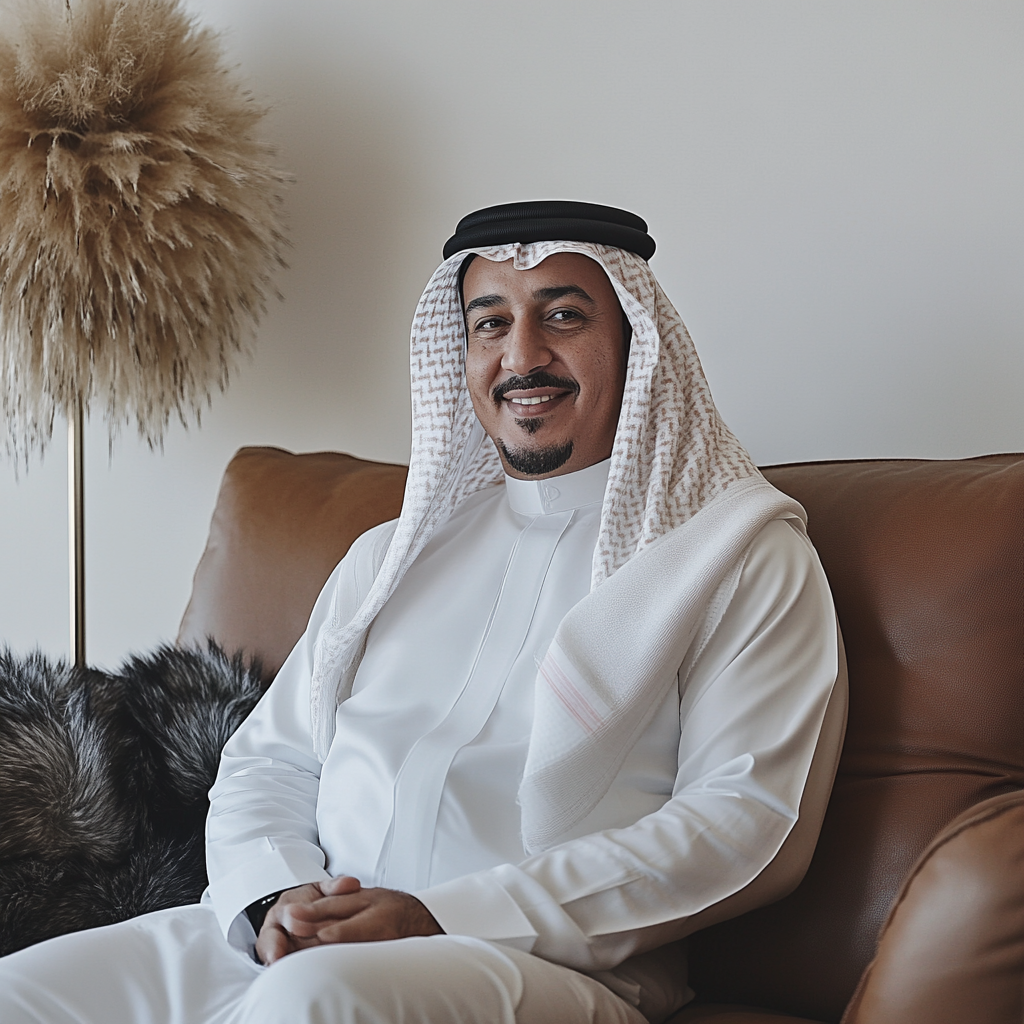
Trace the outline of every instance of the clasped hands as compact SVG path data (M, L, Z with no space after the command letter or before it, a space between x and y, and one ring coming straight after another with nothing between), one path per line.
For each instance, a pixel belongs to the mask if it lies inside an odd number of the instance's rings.
M382 888L363 888L358 879L348 876L340 876L322 882L306 884L284 891L267 913L256 943L256 951L262 963L269 965L287 954L313 946L337 943L377 941L416 936L442 934L443 930L424 905L418 899L404 892Z

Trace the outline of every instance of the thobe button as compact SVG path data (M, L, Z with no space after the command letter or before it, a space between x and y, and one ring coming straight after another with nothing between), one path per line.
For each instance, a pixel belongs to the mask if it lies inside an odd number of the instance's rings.
M546 506L550 506L560 495L560 490L556 487L545 484L542 490L543 498Z

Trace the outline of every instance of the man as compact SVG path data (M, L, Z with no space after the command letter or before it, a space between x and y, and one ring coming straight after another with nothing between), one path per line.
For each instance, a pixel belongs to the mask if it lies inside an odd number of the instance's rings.
M318 598L307 629L267 695L225 748L207 822L210 887L203 903L52 941L0 961L0 1017L6 1022L496 1022L524 1024L661 1021L689 997L674 942L697 928L777 898L796 885L810 859L834 773L846 712L841 644L824 574L805 536L801 508L769 486L717 415L689 337L646 265L654 247L643 221L622 211L578 203L528 203L487 209L462 220L420 302L412 331L414 430L409 480L401 517L359 537Z

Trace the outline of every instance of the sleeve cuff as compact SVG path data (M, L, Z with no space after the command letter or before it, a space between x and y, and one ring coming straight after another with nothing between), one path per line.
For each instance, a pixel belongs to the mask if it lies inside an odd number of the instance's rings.
M531 951L537 939L537 933L522 910L490 871L482 871L455 879L411 894L424 904L447 934L469 936L491 941L527 952Z
M253 902L270 893L308 883L325 880L330 877L324 866L324 855L317 847L304 843L288 844L277 842L269 837L261 837L241 844L232 851L233 858L240 862L230 873L210 883L208 892L221 930L226 937L233 922Z

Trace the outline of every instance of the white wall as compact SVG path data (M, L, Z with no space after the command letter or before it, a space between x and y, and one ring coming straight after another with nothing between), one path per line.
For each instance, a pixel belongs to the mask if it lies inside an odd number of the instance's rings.
M297 181L290 194L291 268L279 281L286 298L265 320L255 361L242 369L197 429L171 428L162 454L123 436L108 463L105 424L89 424L87 479L89 657L108 666L175 634L204 540L221 470L238 445L273 444L297 450L332 448L389 461L406 458L408 422L405 348L414 304L459 216L483 205L525 198L575 198L624 206L647 218L660 249L651 264L690 326L724 417L761 462L880 456L952 457L1023 448L1024 283L1024 6L1017 0L831 0L516 0L189 0L203 20L224 30L226 45L260 96L276 104L268 130ZM65 447L60 429L50 452L17 482L12 465L0 463L0 642L59 655L67 650Z

